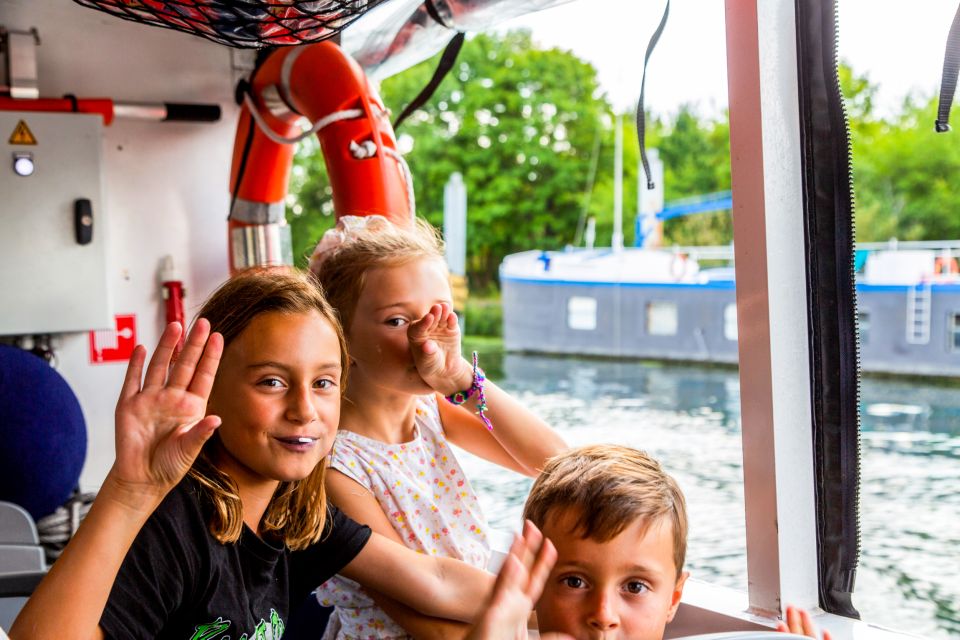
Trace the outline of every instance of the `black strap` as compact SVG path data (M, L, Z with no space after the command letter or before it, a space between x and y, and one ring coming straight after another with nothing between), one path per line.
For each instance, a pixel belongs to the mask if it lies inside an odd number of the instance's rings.
M228 216L229 221L239 197L239 189L243 181L257 126L252 114L250 114L250 125L244 143L241 159L233 189ZM269 57L277 49L272 47L265 50L258 51L254 68L250 75L249 80L241 79L238 83L235 90L235 98L237 105L242 107L247 94L252 95L253 82Z
M948 35L942 73L940 94L937 118L935 122L935 130L939 133L950 131L949 118L955 92L960 66L960 8L959 6Z
M641 159L647 181L647 189L651 190L656 187L653 181L645 146L645 124L644 101L645 79L647 65L651 55L662 33L669 15L670 0L666 0L664 12L658 27L652 36L648 44L644 60L644 66L641 84L641 89L636 117L637 123L637 132Z
M433 76L421 92L406 106L393 123L394 130L398 129L402 122L430 99L442 81L452 68L465 41L465 32L458 32L450 41L444 50ZM428 0L427 7L433 6Z
M243 103L246 95L252 92L252 87L250 83L247 79L240 79L235 88L234 98L236 106L241 106Z
M248 114L250 122L247 134L245 138L240 161L235 182L233 188L230 206L228 213L228 220L231 218L239 196L239 190L244 178L246 169L254 138L255 130L258 125L253 118L252 114Z
M63 98L69 100L71 103L71 110L75 113L79 111L78 99L75 94L64 94Z
M813 462L813 486L815 494L818 584L819 606L827 612L853 618L860 617L852 602L860 550L860 463L859 373L860 353L857 338L856 276L854 266L855 229L849 130L840 89L837 65L837 0L794 0L796 26L799 151L802 164L802 195L808 339Z
M427 12L434 21L451 30L452 28L442 16L433 1L434 0L424 0L424 6Z

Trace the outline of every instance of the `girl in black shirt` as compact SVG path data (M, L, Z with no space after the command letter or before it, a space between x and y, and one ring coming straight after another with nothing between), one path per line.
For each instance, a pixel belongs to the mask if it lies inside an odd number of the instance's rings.
M344 340L337 318L308 276L290 268L249 269L225 283L205 304L177 359L175 354L182 330L177 322L167 326L144 374L146 351L139 345L131 358L116 410L116 460L81 528L23 610L9 633L13 639L57 636L146 638L161 637L210 640L223 637L279 640L292 598L338 572L430 615L468 621L474 619L494 580L490 575L457 561L418 554L368 531L326 505L322 478L339 419L340 400L347 374Z

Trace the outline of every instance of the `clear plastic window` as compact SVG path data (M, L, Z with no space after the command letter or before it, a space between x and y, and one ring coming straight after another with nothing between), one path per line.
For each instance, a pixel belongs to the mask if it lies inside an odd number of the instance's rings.
M648 334L656 336L673 336L677 335L678 325L677 303L659 301L648 303L646 309L646 326Z
M724 308L723 320L724 336L727 340L734 341L738 340L737 311L735 302L727 305Z
M594 331L597 327L597 301L595 298L575 296L568 299L567 304L567 326L571 329L585 331Z

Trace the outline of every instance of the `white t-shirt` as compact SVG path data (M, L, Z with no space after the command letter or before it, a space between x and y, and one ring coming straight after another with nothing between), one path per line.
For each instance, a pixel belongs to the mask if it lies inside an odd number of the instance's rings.
M485 567L490 555L487 524L476 496L445 437L435 395L421 397L417 402L414 439L403 444L389 444L340 429L337 435L331 456L331 467L356 481L374 495L396 531L408 547L424 554L456 558L481 568ZM336 607L324 635L325 639L380 639L409 638L408 634L379 608L357 583L337 575L316 589L320 604Z

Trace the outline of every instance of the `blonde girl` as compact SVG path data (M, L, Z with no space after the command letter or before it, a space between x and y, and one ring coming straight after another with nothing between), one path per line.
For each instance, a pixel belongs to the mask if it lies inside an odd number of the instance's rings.
M368 525L376 532L431 557L449 556L483 568L490 556L487 525L475 495L456 458L451 443L526 476L535 476L548 458L566 449L563 441L545 423L483 376L482 369L462 357L458 321L452 310L451 292L442 244L435 230L422 220L404 229L376 215L367 218L345 217L323 237L310 263L344 326L350 354L350 382L341 411L341 421L327 477L327 489L332 501L353 519ZM324 637L357 638L455 637L464 633L465 627L424 618L375 591L365 591L349 580L338 578L317 589L321 604L337 606Z
M347 375L344 339L335 315L308 276L288 268L250 270L225 283L203 307L178 359L170 366L182 328L176 323L167 326L143 376L146 351L139 345L131 359L116 410L116 460L80 530L28 602L9 633L12 638L80 637L85 638L281 638L292 598L304 598L311 588L338 572L432 615L473 620L494 579L460 562L415 553L354 522L325 501L325 460L335 437Z

